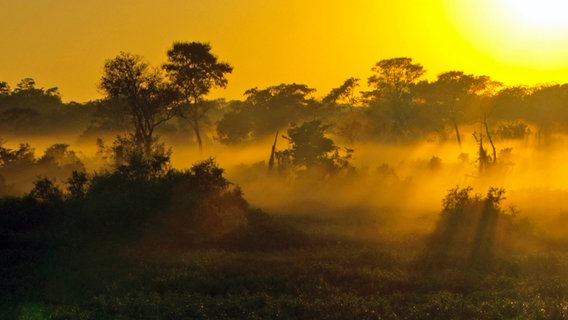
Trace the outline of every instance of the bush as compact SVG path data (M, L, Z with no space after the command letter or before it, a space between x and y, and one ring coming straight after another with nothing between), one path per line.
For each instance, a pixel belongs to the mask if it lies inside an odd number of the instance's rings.
M461 188L457 187L450 190L442 202L442 210L435 230L432 236L423 261L427 267L441 268L446 267L462 267L478 269L485 269L491 267L495 251L510 249L516 238L523 236L518 231L517 213L512 209L508 213L501 207L501 203L504 199L505 189L490 187L487 193L484 197L479 194L472 194L473 188L469 187Z

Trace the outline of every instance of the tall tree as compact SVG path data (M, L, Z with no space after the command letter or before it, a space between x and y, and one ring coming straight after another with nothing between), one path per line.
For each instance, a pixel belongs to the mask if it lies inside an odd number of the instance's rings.
M307 86L308 85L292 83L293 84L281 84L276 86L272 86L261 90L254 88L248 90L244 93L246 97L245 103L249 104L253 114L254 135L259 138L272 133L289 125L290 123L297 122L304 118L311 117L315 117L315 107L316 102L311 95L316 90Z
M209 93L212 88L218 87L225 88L228 82L225 75L232 72L233 68L227 63L219 62L217 57L211 53L211 47L208 43L192 42L176 42L171 49L167 51L168 61L163 67L166 71L171 81L179 92L181 97L187 106L187 112L184 116L188 118L193 129L200 149L202 149L202 142L200 126L208 111L207 107L201 104L202 99Z
M383 105L390 111L392 119L393 130L397 133L401 132L406 128L411 112L411 91L418 81L424 75L425 71L421 64L413 63L411 58L403 57L380 60L371 70L376 73L368 79L368 85L376 89L366 95L373 100L373 104Z
M417 83L417 82L423 75L426 72L421 64L413 63L411 58L399 57L379 61L371 70L376 73L368 79L368 85L376 88L376 92L381 98L395 102L402 101L410 92L411 86Z
M159 70L154 69L140 56L129 53L121 52L118 56L105 62L103 76L100 83L100 87L110 99L117 99L125 102L129 109L130 118L135 130L133 137L136 144L142 147L146 156L151 153L152 145L155 141L154 136L154 131L156 127L175 116L177 109L174 103L176 97L175 92L164 82Z
M438 75L437 81L433 83L430 89L435 101L442 105L445 117L453 126L458 144L461 149L461 135L459 129L459 117L464 111L464 105L468 103L467 98L475 94L483 87L485 77L478 77L469 74L465 74L461 71L450 71Z

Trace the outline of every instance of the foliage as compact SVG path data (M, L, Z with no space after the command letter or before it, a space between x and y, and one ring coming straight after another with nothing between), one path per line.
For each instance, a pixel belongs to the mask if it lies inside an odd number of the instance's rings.
M327 96L322 99L323 104L335 104L339 103L344 104L350 106L354 106L358 104L358 100L356 96L354 91L359 85L359 79L353 77L346 79L340 87L332 89Z
M151 68L147 62L140 56L124 52L121 52L118 56L105 62L103 73L100 83L100 89L111 99L123 100L127 104L131 123L134 129L133 140L148 156L151 152L152 145L155 141L154 132L156 127L166 122L176 115L177 109L175 104L176 92L166 84L158 71Z
M206 117L208 109L206 104L202 104L203 97L207 95L212 88L218 87L225 88L228 82L225 75L232 72L233 68L228 63L218 62L218 58L211 53L211 47L208 43L192 42L176 42L171 49L167 51L168 59L168 63L164 64L163 67L178 93L179 100L183 101L186 105L186 111L185 116L190 120L190 124L194 131L200 150L202 146L200 126Z
M565 266L564 256L547 256L543 254L507 255L499 261L499 269L484 277L456 269L440 271L437 275L418 274L408 262L417 248L417 244L408 244L403 251L388 242L378 246L357 244L336 244L291 250L255 253L213 249L188 251L181 253L139 253L127 259L112 258L106 255L84 257L84 262L65 261L66 265L79 267L66 270L56 269L49 274L52 285L60 285L63 294L40 295L36 301L22 301L14 306L7 306L1 311L16 318L25 311L28 315L31 311L56 319L154 318L165 319L374 319L554 319L567 317L565 299L568 293L568 286L561 280ZM74 296L70 293L75 285L82 285ZM64 283L69 278L77 279L70 283Z
M0 184L0 195L11 195L22 194L27 191L32 187L31 183L39 176L52 180L59 179L63 180L69 177L73 171L81 172L85 170L84 164L82 162L73 150L69 150L67 144L55 144L47 148L42 156L36 159L34 151L29 144L21 144L17 150L13 150L0 145L0 175L3 185Z
M47 178L41 178L34 183L34 188L30 191L29 196L39 202L55 203L59 202L63 200L63 193L54 183L54 182Z
M490 270L495 260L496 252L502 253L507 250L511 250L522 238L530 235L520 233L519 222L516 211L507 212L501 207L501 203L504 199L505 189L490 187L484 198L479 194L472 194L473 188L469 187L462 188L457 187L450 189L442 203L442 210L435 230L431 238L431 242L421 264L426 268L432 270L453 266L478 270Z
M316 105L316 101L309 96L315 91L304 84L282 84L264 89L260 90L256 88L250 89L245 92L246 100L241 103L233 103L229 105L229 110L217 124L217 131L221 142L227 143L238 142L247 142L263 138L269 135L273 135L276 131L284 128L293 123L301 121L309 117L313 118L317 110Z
M176 42L171 49L167 51L168 59L168 63L164 64L163 68L165 69L172 81L181 92L185 99L191 99L194 104L199 102L202 97L208 94L212 88L219 87L226 87L228 81L224 74L231 73L233 68L227 63L222 62L218 62L217 57L210 53L211 47L208 43L192 42Z
M333 140L325 135L331 126L322 124L319 120L305 122L299 126L295 125L288 129L287 134L284 138L288 140L290 144L290 148L276 152L276 156L281 170L290 165L299 170L315 170L323 172L324 174L332 174L349 167L349 160L353 151L350 149L341 149L334 144ZM344 150L344 154L339 153Z
M3 167L19 162L33 163L34 159L33 149L27 144L20 144L18 150L13 150L9 148L2 147L0 143L0 167Z
M89 177L86 172L73 171L71 176L65 181L67 185L67 190L68 196L72 199L76 199L83 198L86 194L89 188Z
M171 149L166 150L163 144L153 143L149 152L142 150L136 142L135 137L127 137L117 136L111 147L106 147L103 141L99 139L99 153L106 159L110 159L111 167L122 175L131 179L148 180L154 179L166 174L170 167L169 163L170 161Z
M368 78L368 85L377 89L373 94L392 103L397 104L403 101L410 93L411 88L423 75L425 71L422 65L416 63L412 63L412 59L405 57L394 58L382 60L376 63L372 70L376 74Z
M34 79L30 78L25 78L12 90L10 86L7 82L0 81L0 133L5 134L50 134L62 132L80 132L88 122L90 117L90 110L87 108L81 108L75 103L63 103L59 92L56 87L46 89L37 87Z
M216 132L220 142L226 145L236 145L248 142L253 140L254 125L252 119L255 115L247 108L251 108L244 103L246 102L236 101L231 101L226 108L227 109L220 120L216 124Z
M425 72L421 64L412 63L412 58L401 57L378 61L372 69L376 74L368 78L368 85L376 90L364 93L370 106L370 115L376 122L375 126L378 133L383 132L387 132L389 137L407 137L410 133L410 123L415 112L415 104L413 100L413 91L418 81Z

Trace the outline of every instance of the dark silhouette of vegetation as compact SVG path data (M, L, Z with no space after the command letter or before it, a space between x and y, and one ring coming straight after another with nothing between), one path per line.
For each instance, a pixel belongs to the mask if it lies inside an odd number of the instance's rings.
M420 181L406 171L381 162L355 172L351 159L352 149L340 148L339 144L377 142L376 155L400 143L455 140L462 150L472 132L477 143L480 177L465 177L476 182L494 182L492 169L509 163L513 154L509 145L498 154L496 146L535 135L542 145L554 144L556 135L568 133L568 84L507 87L489 77L456 71L443 72L433 81L423 79L425 67L405 57L380 60L368 80L371 92L358 92L359 79L349 78L321 98L309 85L292 83L247 90L242 101L206 100L212 89L225 87L233 67L216 59L208 43L178 42L167 53L167 62L156 71L138 55L123 53L105 63L100 86L106 98L85 103L64 103L57 88L38 88L34 79L26 78L14 86L0 80L0 134L7 139L15 135L66 132L87 138L118 136L109 146L99 139L99 154L107 164L89 173L80 154L65 143L52 144L37 156L29 143L10 148L0 142L0 318L106 319L110 318L279 319L452 319L567 318L568 286L562 280L567 266L565 237L536 232L527 219L521 219L515 208L504 209L504 189L490 187L485 195L474 193L472 187L455 187L444 197L438 222L429 222L430 215L408 218L399 208L423 201L414 187L445 172L450 166L442 156L421 154L419 160L403 168L417 167ZM224 170L211 158L197 163L185 171L171 167L172 150L158 141L158 135L187 137L193 130L200 150L205 138L215 135L222 144L235 145L261 141L271 143L268 170L278 169L285 175L257 181L267 194L281 193L280 202L311 201L310 193L338 191L327 186L336 183L346 192L326 196L341 198L368 188L368 200L382 206L365 217L358 205L337 209L335 202L293 205L287 214L273 215L250 207L241 189L224 177ZM422 222L435 230L400 235L390 226L399 215L406 229ZM246 168L253 178L266 175L264 161ZM469 164L467 153L461 153L455 168ZM289 146L279 150L279 131ZM344 224L342 232L333 233L334 224Z
M237 143L248 142L263 138L268 134L272 135L277 130L285 129L292 123L297 123L309 119L315 119L318 103L310 96L315 90L305 85L299 84L282 84L261 90L255 88L245 91L246 100L241 103L233 103L229 105L229 110L217 124L217 133L222 143Z
M134 128L133 141L143 147L144 152L148 155L151 153L152 145L155 141L154 132L156 127L171 119L177 114L176 97L175 91L165 83L159 72L153 69L139 56L128 53L122 52L118 56L105 62L103 76L100 83L100 87L106 94L108 98L122 100L127 104L131 123Z
M3 147L0 143L0 187L1 195L21 195L31 187L34 180L39 176L53 180L59 179L62 181L70 176L73 171L81 172L85 170L84 165L74 151L69 149L67 144L55 144L49 147L45 150L44 155L38 158L35 157L33 148L27 144L21 144L17 150Z
M0 134L23 134L28 135L35 134L42 135L47 133L50 134L62 132L71 132L78 133L85 128L91 117L92 111L80 104L73 102L67 103L63 103L58 88L54 87L46 89L37 87L34 79L30 78L24 78L17 84L15 89L11 89L8 83L4 82L0 82Z
M421 94L427 99L428 103L432 103L441 108L443 119L453 127L458 144L461 149L462 139L459 127L460 120L463 116L468 104L475 103L475 99L486 90L492 82L487 76L476 76L459 71L449 71L439 75L436 81L432 83L421 83Z
M212 88L218 87L225 88L228 82L225 75L232 72L233 68L228 63L218 62L218 58L211 53L211 47L208 43L192 42L175 42L172 49L167 51L168 61L163 67L179 94L179 98L184 102L186 112L180 114L190 119L190 124L194 131L200 151L202 149L201 124L206 117L208 109L206 104L202 103L203 97L207 95Z
M386 128L382 129L391 130L394 134L401 135L408 135L408 126L413 113L414 105L412 97L412 92L419 79L422 77L425 71L422 65L413 63L411 58L403 58L384 59L377 63L372 69L376 74L368 78L368 85L374 88L374 90L365 94L370 101L370 105L379 113L385 115L391 120L391 124Z
M486 195L474 194L471 187L460 188L457 186L450 190L442 202L442 210L435 230L432 236L426 253L419 265L426 271L431 272L448 267L469 268L481 271L490 270L493 266L497 252L501 252L512 249L515 242L521 241L523 237L530 237L530 234L523 234L526 228L521 227L522 223L513 208L508 212L500 206L504 199L505 189L490 187Z
M325 125L319 120L305 122L299 126L292 126L283 138L289 141L290 148L276 152L276 156L280 170L285 170L294 169L300 171L319 171L325 175L336 173L340 170L349 168L349 160L353 151L354 150L337 147L332 140L325 135L331 126Z
M346 79L340 87L332 89L329 94L322 99L323 104L338 104L345 105L351 107L357 105L359 101L358 97L356 95L355 90L359 85L359 79L353 77Z
M142 248L163 248L167 250L218 247L236 250L277 250L306 245L309 241L303 233L276 222L266 214L250 209L239 188L224 178L222 169L211 159L197 163L187 171L173 170L169 164L169 153L155 146L151 158L132 140L118 139L109 150L117 164L108 170L90 174L74 170L64 182L65 188L53 179L42 177L35 181L31 190L22 196L0 198L0 253L4 258L0 263L1 276L0 289L10 306L23 302L46 297L49 291L34 290L34 286L49 287L51 268L70 268L73 263L84 263L99 256L104 250L107 257L114 256L115 246ZM65 145L53 145L40 160L30 159L31 165L42 162L64 165L74 158ZM28 154L26 145L19 150L3 150L9 160ZM77 285L97 286L89 280L78 280Z
M125 53L107 61L100 87L106 95L105 99L82 104L74 102L63 103L58 88L38 88L34 79L27 78L12 87L7 83L0 81L0 134L20 134L32 131L39 134L65 131L84 132L85 142L100 136L126 135L129 131L149 151L158 134L177 138L193 132L199 145L203 144L203 137L214 136L223 144L232 145L259 141L279 130L284 130L294 123L316 120L334 124L334 134L352 144L358 141L378 141L390 143L409 142L424 139L443 139L452 134L459 146L470 133L462 131L477 122L485 112L492 122L488 137L486 132L484 140L526 136L533 132L543 145L550 143L554 134L567 132L565 100L568 93L566 85L542 85L531 87L507 87L485 75L474 75L455 70L442 73L433 81L422 79L426 68L407 57L385 59L376 63L368 80L371 91L357 92L359 82L358 78L349 78L321 98L315 97L315 89L303 84L280 84L262 89L254 88L246 91L244 99L227 102L205 100L207 94L214 88L227 86L227 75L233 70L229 64L217 60L208 44L196 42L181 42L174 44L167 54L167 62L163 65L167 78L152 68L139 56ZM120 63L133 71L129 76L118 71ZM214 128L207 128L208 115L213 117ZM512 128L512 122L524 123L526 128ZM173 118L178 115L185 117L186 122Z

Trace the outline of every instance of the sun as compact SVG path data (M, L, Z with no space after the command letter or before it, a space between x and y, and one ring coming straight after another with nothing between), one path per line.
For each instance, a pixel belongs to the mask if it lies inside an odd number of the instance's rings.
M516 23L518 28L544 32L550 32L554 33L560 31L565 31L568 27L568 21L567 17L568 11L568 1L564 0L501 0L499 3L503 11L509 14L511 21Z
M461 1L445 0L448 14L456 29L475 49L486 54L499 63L536 69L555 69L568 67L568 0L489 0Z

